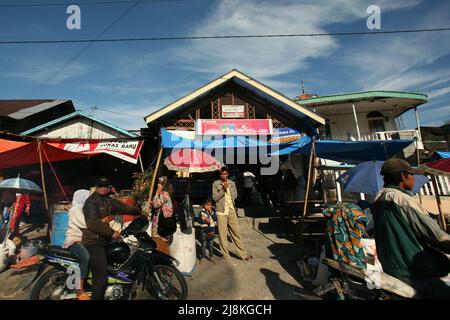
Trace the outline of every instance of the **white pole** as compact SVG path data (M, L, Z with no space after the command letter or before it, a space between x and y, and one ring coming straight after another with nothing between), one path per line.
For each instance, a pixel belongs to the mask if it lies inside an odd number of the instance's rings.
M354 118L356 126L358 137L359 142L361 140L361 136L360 132L359 125L356 112L355 106L354 102L352 105Z
M418 136L419 140L418 141L422 142L421 130L420 127L419 118L418 111L417 107L415 107L415 111L416 121L418 133L419 137Z
M342 197L340 183L336 181L337 196L337 200L338 202L342 202ZM336 180L339 177L340 173L338 171L334 171L335 175Z

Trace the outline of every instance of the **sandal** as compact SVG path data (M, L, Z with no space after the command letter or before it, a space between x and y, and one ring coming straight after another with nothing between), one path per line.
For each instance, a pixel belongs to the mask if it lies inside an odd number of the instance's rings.
M83 293L78 295L77 294L77 299L80 300L91 300L91 296L87 293Z

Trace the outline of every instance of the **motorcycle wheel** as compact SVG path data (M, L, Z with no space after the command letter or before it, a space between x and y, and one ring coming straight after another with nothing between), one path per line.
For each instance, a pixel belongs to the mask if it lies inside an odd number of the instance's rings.
M31 292L30 299L33 300L60 300L66 284L67 279L69 275L63 271L55 268L54 268L49 271L43 274L38 280L33 288Z
M159 283L155 277L155 275L151 275L150 279L148 281L147 289L154 299L159 300L186 300L188 292L187 284L185 279L183 275L179 270L174 267L165 265L154 265L153 268L161 282L162 286Z

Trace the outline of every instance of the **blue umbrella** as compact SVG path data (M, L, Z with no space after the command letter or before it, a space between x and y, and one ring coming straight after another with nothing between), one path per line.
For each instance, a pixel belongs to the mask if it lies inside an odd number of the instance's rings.
M20 178L20 174L17 178L8 179L4 180L0 183L0 189L13 191L14 192L24 194L32 194L41 193L43 192L39 186L32 181L26 179Z
M380 173L384 161L366 161L368 162L363 162L348 170L345 173L338 177L337 181L343 186L345 192L351 192L362 193L370 195L374 195L383 187L384 183L383 178ZM423 185L431 181L426 176L420 175L414 175L415 181L413 192L417 194Z

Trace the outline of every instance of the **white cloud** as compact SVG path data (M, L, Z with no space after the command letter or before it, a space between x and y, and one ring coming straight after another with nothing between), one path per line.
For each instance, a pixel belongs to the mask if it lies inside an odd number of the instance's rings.
M149 100L131 101L128 103L123 102L107 104L96 104L97 110L84 110L103 120L124 129L131 130L135 130L147 127L144 117L173 101L178 97L166 94L155 100ZM87 107L82 106L87 104L77 103L77 109L89 108L91 105Z
M428 95L430 99L436 98L450 93L450 86L448 87L439 89L431 91L432 92Z
M266 79L309 67L313 59L329 56L340 48L338 39L326 36L319 37L284 38L270 39L247 39L192 41L181 49L177 48L173 55L174 59L183 61L183 68L194 71L217 75L222 74L234 68L239 69L259 79ZM325 27L333 23L345 23L360 19L364 26L368 3L359 0L317 1L305 1L300 4L294 1L253 1L223 0L194 30L192 35L245 35L268 34L311 33L327 33ZM377 2L386 11L410 7L418 4L420 0L406 0L393 2L385 0Z
M77 62L73 62L62 70L65 62L58 62L54 60L44 59L29 59L25 60L22 60L21 64L16 64L16 71L5 72L6 76L12 77L24 80L41 83L54 85L63 83L66 80L82 76L89 72L89 67L83 63Z

